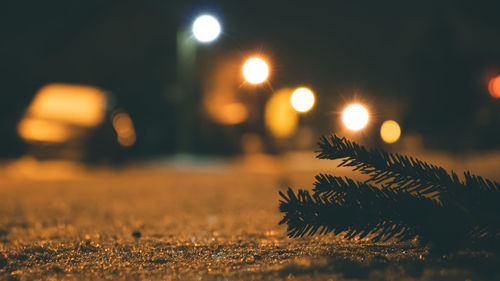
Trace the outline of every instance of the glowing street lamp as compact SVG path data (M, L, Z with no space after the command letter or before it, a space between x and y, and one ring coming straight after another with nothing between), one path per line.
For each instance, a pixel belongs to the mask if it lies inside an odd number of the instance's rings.
M358 131L365 127L368 122L369 117L368 112L365 107L359 104L352 104L345 108L342 115L343 122L346 127L350 130L354 131Z
M206 14L200 16L196 18L192 26L192 31L194 36L198 42L203 43L209 43L215 40L220 35L221 31L221 27L217 19L210 15Z
M195 19L191 27L185 26L181 26L177 34L177 85L176 89L179 99L177 100L178 118L182 123L179 127L177 134L178 151L185 153L191 152L194 138L193 132L196 125L196 116L192 114L196 111L196 104L197 96L195 77L197 46L201 44L206 44L212 42L217 39L221 32L221 26L216 18L208 14L203 14Z
M256 85L266 81L269 75L269 67L265 60L261 58L257 57L252 57L245 62L242 69L245 80L252 84Z
M292 94L291 99L290 99L292 107L297 111L303 113L308 111L313 107L315 102L315 98L313 93L310 89L303 87L296 89Z

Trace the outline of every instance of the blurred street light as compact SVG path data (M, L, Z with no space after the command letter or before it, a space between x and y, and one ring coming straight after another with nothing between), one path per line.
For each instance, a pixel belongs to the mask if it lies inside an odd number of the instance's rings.
M286 138L290 136L297 130L298 124L298 116L297 112L293 109L289 101L292 94L292 89L282 89L273 94L266 104L264 118L265 124L269 132L276 138L281 139Z
M263 82L268 78L269 74L269 67L267 63L262 58L256 57L252 57L245 62L242 69L244 78L251 84L259 84Z
M36 142L63 143L75 138L81 137L78 131L94 128L101 124L104 118L106 109L107 97L103 91L95 87L83 85L65 84L54 83L42 87L36 94L26 112L18 125L18 132L21 138L29 142Z
M310 89L303 87L299 87L301 88L296 89L293 93L290 100L293 107L296 111L301 112L306 112L310 110L314 105L315 101L315 97L313 93Z
M126 147L133 146L136 141L136 136L134 126L130 115L124 112L118 112L113 115L112 120L112 124L117 134L117 140L120 145Z
M500 74L499 76L493 77L490 81L488 87L489 92L492 97L495 98L500 98Z
M18 132L21 138L29 142L61 143L66 142L75 134L74 130L69 126L58 121L38 119L28 117L21 120L18 125Z
M40 159L63 159L77 161L85 159L87 153L86 149L87 141L92 134L103 123L108 105L109 97L103 90L92 86L84 85L53 83L44 86L37 92L17 126L19 136L26 142L29 147L28 154Z
M193 24L192 29L193 34L197 40L201 43L208 43L214 41L219 36L221 31L221 27L217 19L210 15L205 15L198 16Z
M349 130L356 131L360 130L365 127L368 122L369 117L368 112L365 107L359 104L352 104L345 108L342 115L343 123Z
M401 129L399 125L396 121L390 120L388 120L384 122L383 123L380 130L380 134L383 141L390 144L390 143L394 143L398 141L401 135Z
M197 101L199 98L196 89L197 85L195 77L195 69L197 50L197 43L206 43L213 42L219 35L221 31L221 27L216 18L207 14L204 14L195 19L190 29L184 25L180 27L177 34L177 80L176 91L178 115L179 124L178 125L177 139L178 151L182 153L187 153L192 152L196 119L196 115L192 113L196 111Z
M37 93L28 109L27 114L38 119L53 120L79 126L88 127L94 127L100 124L104 118L106 105L106 96L104 92L95 87L83 85L65 84L53 83L55 84L49 84L41 88Z

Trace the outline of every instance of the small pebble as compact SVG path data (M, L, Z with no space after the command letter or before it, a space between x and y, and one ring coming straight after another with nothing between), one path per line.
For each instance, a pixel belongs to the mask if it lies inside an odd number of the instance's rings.
M135 238L141 238L142 235L140 231L134 231L133 233L132 231L132 236Z

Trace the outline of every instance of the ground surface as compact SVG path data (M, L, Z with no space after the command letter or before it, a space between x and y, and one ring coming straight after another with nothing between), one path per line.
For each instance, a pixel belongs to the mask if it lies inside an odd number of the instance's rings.
M323 162L308 161L310 154L303 158L271 159L256 159L218 163L198 161L192 163L167 161L138 165L117 170L105 169L82 171L80 167L55 164L37 165L28 161L4 166L0 183L0 280L64 279L75 280L97 280L101 279L126 280L144 279L159 280L439 280L500 280L500 260L496 254L485 252L463 252L448 256L433 256L425 249L412 244L372 244L364 242L347 242L331 236L295 239L286 238L286 227L277 225L281 217L278 208L278 191L289 185L295 188L311 188L314 175L318 172L334 172L342 175L348 173L344 170L333 170L334 165ZM488 164L483 175L494 177L497 169Z

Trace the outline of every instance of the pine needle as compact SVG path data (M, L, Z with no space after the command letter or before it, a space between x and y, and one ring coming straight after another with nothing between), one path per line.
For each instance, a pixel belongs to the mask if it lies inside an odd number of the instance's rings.
M317 175L312 196L308 191L300 190L296 193L290 188L285 195L281 192L280 209L285 215L279 224L288 224L288 236L293 237L328 233L343 234L344 239L365 238L375 242L392 240L403 241L419 237L422 242L431 244L437 247L449 249L462 247L472 241L484 239L495 241L500 239L500 184L465 171L462 182L454 172L449 173L442 167L430 164L415 158L374 149L369 150L344 138L333 136L320 138L318 159L342 160L338 167L350 167L370 177L366 182L359 182L326 174Z

